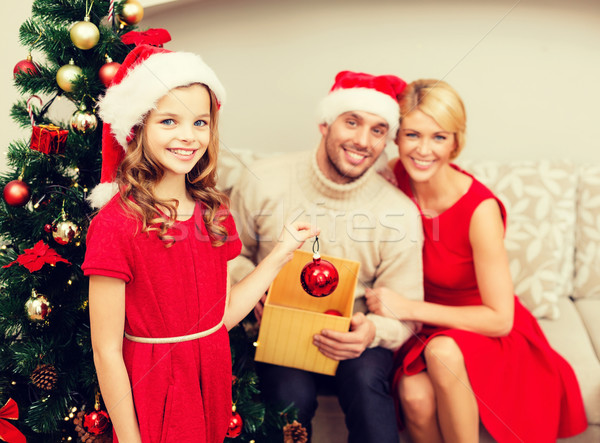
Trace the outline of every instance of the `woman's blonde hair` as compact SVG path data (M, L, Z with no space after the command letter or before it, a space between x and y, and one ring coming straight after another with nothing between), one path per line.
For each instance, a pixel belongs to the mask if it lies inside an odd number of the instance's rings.
M158 231L158 237L165 242L167 247L172 245L174 239L167 235L167 231L176 223L178 201L171 199L161 199L156 196L154 189L164 175L163 168L145 147L147 142L143 123L134 129L134 137L117 172L117 181L122 205L142 221L142 232ZM204 221L211 243L215 246L220 246L227 240L228 232L221 223L227 216L227 211L223 210L223 206L229 206L228 196L216 189L216 170L219 145L218 122L218 103L215 95L206 85L200 84L206 88L210 96L210 120L209 124L210 136L207 150L186 177L186 189L194 200L202 203L202 212ZM164 208L164 212L159 211L159 207Z
M409 84L404 91L400 99L401 116L400 125L402 125L402 119L413 111L417 109L434 119L441 128L455 134L456 148L451 154L451 158L457 157L462 150L465 144L466 120L466 113L464 105L458 93L447 83L441 80L429 79L420 79Z

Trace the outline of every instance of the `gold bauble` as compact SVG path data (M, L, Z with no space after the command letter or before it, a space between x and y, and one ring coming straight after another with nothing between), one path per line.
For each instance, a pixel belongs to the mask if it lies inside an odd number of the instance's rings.
M90 22L90 17L86 16L83 21L79 21L72 26L70 30L70 37L74 45L79 49L86 50L93 48L98 42L100 38L100 33L96 25Z
M96 129L98 124L98 120L95 114L87 111L86 107L83 103L79 109L72 116L70 120L70 126L73 131L84 135L87 131L92 132Z
M51 311L51 307L49 302L45 295L39 294L33 289L32 295L25 304L25 308L27 313L28 318L32 321L40 322L46 320Z
M129 0L123 5L120 15L119 13L119 18L128 25L133 25L139 23L143 19L144 11L143 7L138 0Z
M63 65L57 72L56 76L56 80L60 88L67 92L71 92L73 87L73 83L78 76L82 75L82 69L74 64L74 61L71 59L67 65Z
M80 230L78 226L74 223L70 221L66 220L62 220L55 225L52 230L52 235L55 241L61 245L65 245L71 242L75 238L79 235Z

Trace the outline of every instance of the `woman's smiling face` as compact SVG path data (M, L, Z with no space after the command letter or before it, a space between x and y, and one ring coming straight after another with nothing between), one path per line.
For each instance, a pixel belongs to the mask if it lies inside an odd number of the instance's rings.
M440 168L449 165L456 147L456 138L454 133L445 130L431 117L417 109L403 117L397 140L400 159L408 173L414 181L421 182L430 180Z

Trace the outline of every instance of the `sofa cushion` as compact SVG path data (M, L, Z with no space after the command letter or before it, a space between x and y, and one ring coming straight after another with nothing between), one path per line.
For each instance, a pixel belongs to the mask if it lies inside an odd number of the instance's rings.
M577 222L575 258L574 298L595 298L600 299L600 171L600 165L593 166L580 166L579 172L580 179L577 196Z
M559 317L558 298L572 294L573 289L575 226L575 207L576 185L575 167L571 162L556 160L500 162L467 160L460 162L461 167L470 172L493 191L506 207L508 220L505 242L516 293L524 304L536 317L555 319Z
M600 360L600 322L597 320L600 319L600 299L584 299L575 299L575 305L586 329L587 329L591 342L595 350L597 356Z
M589 304L583 309L579 309L569 297L561 297L558 302L561 313L560 319L554 320L540 319L539 323L552 347L570 363L577 377L582 394L587 417L590 424L600 425L600 362L588 333L592 331L586 329L580 313L589 308ZM598 304L593 312L589 312L589 319L600 314L600 300L590 300ZM599 337L595 336L594 341L598 341Z

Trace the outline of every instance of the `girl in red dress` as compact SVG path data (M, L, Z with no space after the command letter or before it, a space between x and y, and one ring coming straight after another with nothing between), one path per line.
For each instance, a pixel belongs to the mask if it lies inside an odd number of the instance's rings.
M558 437L572 436L586 430L587 421L577 380L569 364L551 348L537 322L514 295L507 257L503 242L506 216L502 203L482 184L472 176L451 163L464 146L466 116L462 100L447 83L436 80L417 80L407 87L400 102L402 113L398 136L399 158L392 165L397 186L413 200L421 212L425 237L423 253L425 302L411 301L385 288L378 288L367 292L368 307L372 312L405 320L423 322L423 329L397 352L394 385L404 426L414 442L478 442L480 420L497 442L555 442Z
M124 443L223 443L231 415L231 366L228 331L252 309L282 266L291 258L293 250L314 233L304 224L288 226L274 250L248 277L228 291L227 262L240 253L241 244L224 195L215 189L218 142L218 114L224 98L223 87L211 69L195 54L173 52L150 46L138 46L128 55L99 105L99 112L104 122L101 184L91 193L90 202L101 208L88 229L84 274L90 276L89 307L94 361L103 398L112 420L115 440Z

